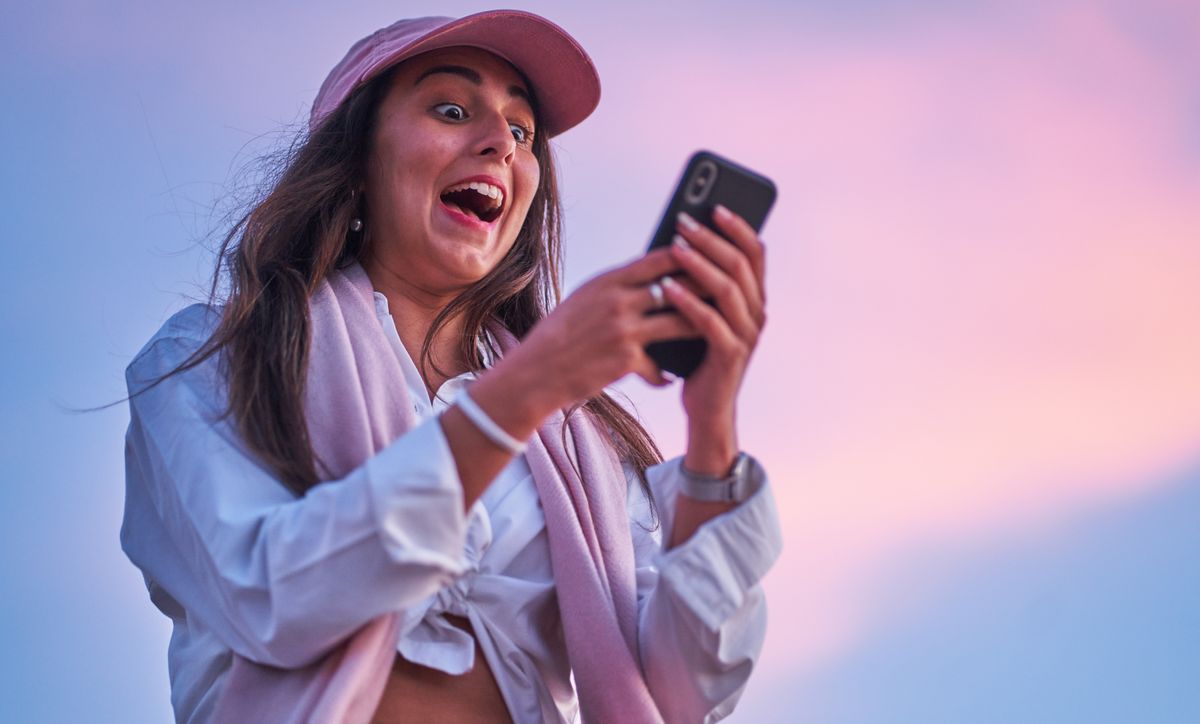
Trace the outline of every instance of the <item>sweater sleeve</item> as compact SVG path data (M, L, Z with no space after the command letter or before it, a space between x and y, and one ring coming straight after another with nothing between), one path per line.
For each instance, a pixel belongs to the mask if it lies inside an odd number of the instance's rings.
M131 419L126 438L126 503L120 538L124 552L143 573L154 602L169 615L194 617L239 655L264 665L289 668L311 664L376 616L410 607L445 585L464 571L463 550L466 527L461 486L452 455L436 416L428 418L341 479L318 484L299 499L246 451L229 418L219 418L225 399L214 356L201 365L167 379L130 399ZM170 370L201 344L195 338L159 333L126 370L130 394L144 390L149 381Z
M658 526L635 473L628 466L631 524L636 558L639 613L639 648L642 666L652 694L666 722L715 722L731 713L743 691L764 643L766 624L766 602L759 582L781 552L781 532L774 502L763 467L751 460L752 494L737 507L704 523L688 540L666 552L662 541L669 540L680 479L681 456L646 470L654 496Z

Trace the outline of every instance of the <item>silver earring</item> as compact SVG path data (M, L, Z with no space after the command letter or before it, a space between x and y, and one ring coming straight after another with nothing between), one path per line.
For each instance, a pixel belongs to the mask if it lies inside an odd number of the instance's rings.
M359 218L354 218L351 222L350 227L351 231L356 232L360 232L363 227L363 221Z

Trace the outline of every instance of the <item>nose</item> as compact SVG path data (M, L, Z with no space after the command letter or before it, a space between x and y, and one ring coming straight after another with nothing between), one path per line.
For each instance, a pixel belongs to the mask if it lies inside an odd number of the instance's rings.
M481 126L481 134L476 145L476 152L482 156L495 156L506 166L511 164L515 156L517 144L506 117L499 113L491 113Z

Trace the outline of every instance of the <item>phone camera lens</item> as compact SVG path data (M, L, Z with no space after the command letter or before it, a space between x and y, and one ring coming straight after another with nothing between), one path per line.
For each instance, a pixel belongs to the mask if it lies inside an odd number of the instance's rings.
M705 160L700 163L687 187L686 201L691 204L700 204L706 199L716 178L717 168L711 161Z

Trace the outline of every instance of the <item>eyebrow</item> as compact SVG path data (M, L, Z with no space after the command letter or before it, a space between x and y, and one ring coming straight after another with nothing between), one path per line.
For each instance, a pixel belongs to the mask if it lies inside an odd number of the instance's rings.
M414 87L428 77L439 73L454 75L464 78L476 85L483 85L482 75L469 67L454 65L439 65L431 68L422 73L414 83ZM510 85L508 89L509 96L523 99L532 108L532 101L526 90L516 85Z

